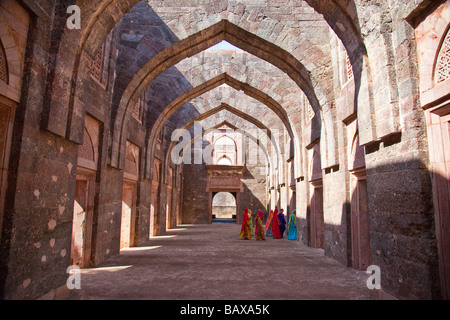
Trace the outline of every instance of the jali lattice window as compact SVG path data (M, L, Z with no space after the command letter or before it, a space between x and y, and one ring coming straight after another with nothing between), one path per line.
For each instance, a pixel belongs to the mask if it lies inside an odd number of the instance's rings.
M6 56L2 43L0 41L0 81L2 81L6 83L8 83L8 72Z
M146 105L145 101L145 93L144 96L138 99L138 100L135 104L132 111L132 116L141 124L142 124L144 119L145 105Z
M435 75L436 79L436 83L440 83L450 78L450 31L449 29L446 36L439 53L436 65Z
M353 70L351 62L349 57L347 53L346 55L346 67L347 81L351 81L349 80L353 79Z
M91 72L90 73L92 78L96 80L99 84L104 84L103 73L104 53L105 49L105 45L102 45L102 46L98 51L96 56L92 62L91 68Z

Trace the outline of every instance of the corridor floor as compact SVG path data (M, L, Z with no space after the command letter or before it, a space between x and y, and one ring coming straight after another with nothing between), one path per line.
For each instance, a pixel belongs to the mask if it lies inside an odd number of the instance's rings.
M299 241L290 241L285 238L277 240L269 238L265 241L241 240L238 237L240 226L227 224L214 224L210 225L181 225L175 229L169 230L166 235L153 238L145 246L122 250L121 254L94 268L81 270L81 289L72 291L67 299L106 299L121 300L134 299L169 300L268 300L332 299L352 299L361 300L374 299L375 293L366 287L367 273L343 266L334 260L323 255L323 250L306 247Z

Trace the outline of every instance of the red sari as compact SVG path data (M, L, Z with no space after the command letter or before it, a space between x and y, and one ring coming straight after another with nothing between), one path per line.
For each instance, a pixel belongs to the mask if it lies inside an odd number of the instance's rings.
M275 210L272 221L272 227L273 239L281 239L282 237L280 230L280 223L278 213L278 209L275 209Z

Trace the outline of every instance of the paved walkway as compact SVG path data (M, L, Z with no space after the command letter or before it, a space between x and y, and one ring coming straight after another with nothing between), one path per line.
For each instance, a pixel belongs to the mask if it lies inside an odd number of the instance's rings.
M311 299L373 299L374 293L366 288L367 274L344 266L330 258L323 256L323 250L306 247L300 241L276 240L269 238L265 241L247 240L240 240L238 236L240 229L239 225L214 224L212 225L182 225L168 232L165 236L155 237L145 246L123 250L120 255L109 260L96 268L83 269L81 276L81 290L72 290L69 299L101 299L204 300L288 300Z

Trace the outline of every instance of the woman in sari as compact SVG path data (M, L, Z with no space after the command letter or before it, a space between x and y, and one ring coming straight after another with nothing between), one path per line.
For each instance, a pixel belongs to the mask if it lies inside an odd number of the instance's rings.
M272 237L273 236L272 231L272 219L273 221L274 212L275 211L271 210L270 211L268 218L266 222L265 227L266 236ZM277 209L274 210L278 211Z
M296 216L296 211L294 210L291 215L289 219L288 226L288 239L291 240L297 240L297 235Z
M266 240L265 237L265 229L262 222L264 218L264 215L262 210L259 210L256 216L255 225L255 239L258 240Z
M250 239L253 235L253 221L252 212L249 208L248 212L249 220L249 229L251 230L250 235Z
M252 235L252 222L250 214L248 209L246 208L243 215L243 220L241 230L239 237L241 239L251 239Z
M286 220L283 212L285 211L282 209L280 209L279 216L279 222L281 238L285 237L284 236L284 233L286 229Z
M280 221L277 208L275 210L272 221L272 230L273 238L276 239L281 239L282 237L280 231Z

